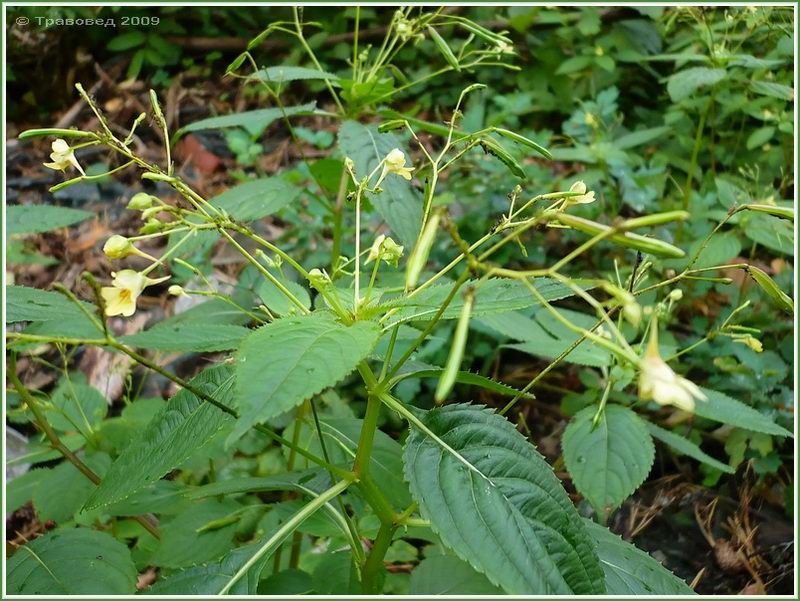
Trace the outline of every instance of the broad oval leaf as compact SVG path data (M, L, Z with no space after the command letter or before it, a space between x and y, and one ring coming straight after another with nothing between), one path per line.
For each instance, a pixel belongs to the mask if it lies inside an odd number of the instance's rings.
M407 181L396 175L389 175L381 184L383 192L379 194L368 194L370 200L377 208L384 220L405 246L409 249L413 247L421 227L422 217L422 202L420 196ZM395 148L405 149L402 143L393 133L380 133L375 125L363 125L354 121L345 121L340 128L338 137L340 149L344 155L354 161L356 174L360 178L369 174L389 152Z
M640 486L650 471L653 463L655 452L652 440L643 421L630 409L616 404L608 404L596 427L592 429L596 406L587 407L578 413L567 426L562 441L565 464L577 489L592 505L598 514L607 514L615 509Z
M502 595L503 591L495 586L482 574L476 571L467 563L456 557L448 555L439 555L424 559L411 573L409 593L415 595Z
M9 594L22 595L133 595L136 591L136 570L128 548L108 534L85 528L55 530L20 547L7 564L7 589Z
M201 446L207 442L224 426L232 421L232 417L186 390L180 390L150 422L137 438L121 453L86 504L89 509L123 500L133 493L158 480L173 469L179 466ZM228 366L222 365L207 369L191 380L191 384L223 403L230 403L234 380L232 371Z
M605 577L606 588L609 595L693 595L694 591L684 582L647 553L628 543L604 527L585 518L584 523L589 534L597 544L597 551Z
M256 330L246 337L240 348L236 365L236 404L241 414L228 441L233 442L255 423L277 416L293 408L308 398L335 384L353 370L371 351L379 335L379 326L373 322L359 321L349 327L335 320L330 313L319 312L298 317L281 318Z
M602 572L592 544L575 509L551 468L537 451L506 419L482 407L460 404L434 409L423 414L421 421L440 440L435 440L419 428L412 428L404 453L405 473L422 514L444 543L494 583L512 594L598 594L604 592Z
M121 337L120 341L127 345L137 347L164 351L187 352L208 352L228 350L236 348L240 342L250 331L246 328L238 325L209 323L199 320L192 320L183 322L167 324L162 322L145 331Z
M11 205L7 207L6 220L7 235L29 234L42 232L71 225L91 218L96 215L91 212L72 208L48 205Z
M296 199L299 194L299 189L278 177L268 177L254 180L236 186L211 199L211 204L224 210L237 221L245 222L257 220L276 212Z
M673 102L678 102L690 96L699 88L713 85L725 78L726 72L724 69L703 67L693 67L685 69L670 76L667 85L667 90Z

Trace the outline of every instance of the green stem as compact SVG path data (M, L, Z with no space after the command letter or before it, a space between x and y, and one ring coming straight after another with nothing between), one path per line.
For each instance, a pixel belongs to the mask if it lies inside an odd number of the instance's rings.
M390 522L383 522L381 525L371 551L364 565L362 572L362 588L364 594L373 595L379 593L378 586L384 558L392 541L393 536L397 526Z

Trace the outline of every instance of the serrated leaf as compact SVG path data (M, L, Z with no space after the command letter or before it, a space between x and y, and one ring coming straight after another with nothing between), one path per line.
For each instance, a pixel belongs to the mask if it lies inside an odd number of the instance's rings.
M247 562L257 549L257 545L251 544L234 549L219 560L172 572L165 578L153 584L145 593L154 595L217 595L238 570ZM250 568L245 577L239 580L230 590L231 595L253 595L257 593L258 583L262 569L269 558L265 557Z
M136 570L128 548L108 534L84 528L54 530L20 547L8 561L7 570L7 590L9 594L22 595L50 594L54 595L133 595L136 591Z
M247 328L238 325L208 323L204 321L193 320L171 324L160 323L142 332L120 337L120 341L129 346L163 351L186 352L210 352L234 349L249 332Z
M411 573L409 594L414 595L504 595L503 591L491 583L484 574L476 571L466 562L456 557L448 555L440 555L424 559Z
M241 414L228 441L235 441L253 424L279 415L293 408L308 398L335 384L356 368L358 363L368 355L378 338L380 329L376 323L361 320L349 327L337 321L328 313L318 312L300 317L281 318L254 331L244 339L237 356L236 371L236 402Z
M695 444L686 438L673 432L664 429L652 423L647 422L647 426L650 433L655 439L659 440L678 452L693 458L701 462L725 473L733 474L735 471L732 467L715 459L707 454Z
M24 286L10 285L5 288L7 299L7 323L13 323L24 321L56 321L73 320L80 316L96 333L97 330L75 304L59 293ZM91 313L95 310L94 306L82 301L82 306Z
M608 595L691 595L695 592L684 582L647 553L626 542L606 528L587 519L583 519L587 530L597 544L597 551L604 574Z
M539 304L525 284L516 280L495 278L486 281L475 288L475 298L472 316L476 317L526 308ZM432 319L451 290L452 283L434 284L413 297L405 297L389 304L401 308L387 320L387 326L410 321ZM562 299L573 295L573 291L559 282L544 278L539 278L533 284L546 300L551 301ZM459 317L464 303L463 297L458 293L442 315L441 319L455 319ZM469 280L464 286L473 285Z
M704 87L711 86L719 82L727 75L725 69L702 67L692 67L673 74L668 80L667 89L669 94L673 102L678 102L688 97L699 88Z
M770 418L751 407L720 392L700 387L707 397L707 401L697 401L695 408L695 414L700 417L750 430L783 437L793 437L792 433L774 422Z
M600 565L580 519L552 469L530 443L506 419L484 408L458 403L422 413L421 421L439 440L413 426L404 451L405 474L421 512L445 544L495 584L512 594L596 594L604 592Z
M597 406L589 406L578 413L569 423L562 438L562 447L566 466L578 491L590 502L598 514L606 515L615 509L640 486L651 470L655 454L653 442L642 420L631 409L615 404L608 404L596 427L591 429Z
M272 122L285 116L291 116L303 113L312 113L316 107L316 102L311 102L306 104L281 108L277 107L248 111L221 116L213 117L194 122L178 130L174 136L176 140L185 134L196 131L212 129L221 129L233 127L243 127L252 135L260 135Z
M48 205L9 205L6 209L6 227L8 236L37 233L68 226L95 217L94 213L87 211L64 207Z
M90 509L123 500L133 493L158 480L170 471L176 468L201 446L207 442L224 426L233 420L229 415L185 390L180 390L150 422L137 438L120 455L112 465L107 474L85 505ZM229 403L232 397L233 381L232 369L223 365L209 368L191 380L191 384L223 403Z
M422 200L409 182L398 176L390 174L381 184L383 192L379 194L367 194L368 198L376 207L392 231L408 249L413 247L420 230L422 219ZM393 133L379 133L375 125L363 125L354 121L345 121L340 127L338 137L340 149L344 155L354 161L356 174L359 178L367 176L389 152L395 148L404 149L404 145Z
M257 220L274 213L294 201L299 195L300 190L286 181L278 177L266 177L247 182L234 187L211 199L211 204L224 210L237 221L246 222Z

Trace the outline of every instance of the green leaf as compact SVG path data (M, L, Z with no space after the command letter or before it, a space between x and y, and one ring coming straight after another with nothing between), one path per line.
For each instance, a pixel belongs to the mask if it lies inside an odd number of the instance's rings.
M658 126L628 133L614 140L613 145L618 149L624 150L650 143L660 138L674 129L668 126Z
M695 414L700 417L754 431L784 437L792 437L792 433L774 422L769 418L755 409L720 392L700 387L707 397L707 401L697 401L695 405Z
M652 423L648 422L646 424L651 435L658 440L664 443L679 453L684 454L725 473L731 474L736 473L734 469L728 465L717 460L707 454L695 444L686 438L668 430L666 430Z
M216 595L257 550L257 546L251 544L234 549L219 560L172 572L165 578L153 584L145 593L155 595ZM268 557L255 563L248 571L245 578L240 579L230 590L231 595L253 595L257 593L259 577Z
M64 207L48 205L9 205L6 209L6 224L8 236L37 233L68 226L95 217L93 212Z
M539 303L525 284L516 280L496 278L486 281L475 288L475 302L472 316L476 317L531 307ZM429 320L437 313L442 303L448 295L453 282L432 285L413 297L404 297L391 304L401 308L387 320L387 325L419 320ZM557 281L539 277L533 284L546 300L551 301L562 299L573 295L572 290ZM459 317L465 300L458 293L442 315L442 319L455 319ZM468 281L464 286L475 285Z
M299 189L278 177L268 177L247 182L234 187L211 199L211 204L224 210L237 221L246 222L257 220L274 213L294 201L299 195Z
M127 546L105 533L83 528L55 530L20 547L8 561L7 570L7 585L9 594L20 595L133 595L136 591L136 570Z
M242 339L250 332L247 328L236 325L210 323L203 321L193 320L184 322L169 324L160 323L145 331L130 335L120 337L120 341L129 346L164 351L187 352L208 352L228 350L237 348Z
M142 31L135 30L114 37L108 43L107 48L112 51L118 52L128 50L135 47L140 46L144 43L147 37Z
M175 133L174 138L176 140L185 134L191 132L212 129L220 129L234 127L243 127L252 135L260 135L272 122L285 116L291 116L303 113L311 113L315 110L316 102L311 102L303 105L280 108L276 107L242 112L229 115L207 118L188 125L180 129Z
M112 465L106 476L86 504L88 508L98 507L122 500L178 467L200 447L207 442L224 426L233 420L229 415L185 390L181 390L172 398L139 435L120 455ZM229 367L223 365L209 368L191 380L191 384L224 403L229 403L232 396L233 376Z
M419 195L407 180L391 173L381 184L383 192L379 194L367 194L368 198L376 207L392 231L408 249L413 247L421 227L422 217L422 203ZM357 177L361 178L367 176L389 152L395 148L405 151L404 144L392 133L379 133L375 125L363 125L354 121L345 121L340 127L338 136L340 149L344 155L354 161Z
M564 433L562 443L565 464L577 489L591 504L599 515L607 515L615 509L640 486L651 470L655 453L653 442L644 423L633 411L621 405L608 404L596 427L592 429L594 416L598 408L593 405L582 410L571 420Z
M285 315L297 312L299 309L274 283L267 279L263 279L258 288L257 293L259 297L272 313L280 315ZM281 282L307 309L311 307L311 301L309 293L306 288L294 281L278 278Z
M673 102L678 102L690 96L697 90L702 87L712 86L722 80L726 75L725 69L702 67L692 67L676 73L669 77L667 85L668 92Z
M597 551L605 576L607 595L691 595L695 592L682 580L666 569L663 565L648 554L614 534L604 527L585 518L584 523L589 534L597 544Z
M290 410L308 398L337 383L355 368L371 351L379 335L379 326L372 322L360 321L349 327L338 322L328 313L317 312L309 315L281 318L256 330L246 337L239 350L236 368L236 398L241 417L237 422L228 442L236 440L255 423L269 419Z
M79 308L63 295L59 293L23 286L12 285L6 286L7 302L7 323L14 323L22 321L61 321L75 319L78 315L91 327L97 332ZM95 310L94 306L82 301L82 306L91 313ZM98 339L102 336L98 333Z
M6 510L8 516L31 500L35 490L50 470L45 469L34 469L7 481L6 494Z
M275 66L260 70L247 77L247 81L254 80L261 80L268 83L278 83L299 80L329 80L334 82L340 79L337 75L316 69L296 66Z
M213 560L223 556L231 547L237 524L233 521L221 527L209 529L202 529L209 523L226 517L242 508L238 503L229 499L208 499L198 502L194 502L171 519L160 525L161 539L153 555L148 559L148 563L155 566L174 568L185 567Z
M792 101L794 97L794 91L790 86L773 82L763 81L750 81L750 89L754 92L760 95L777 98L783 100Z
M766 126L754 130L748 137L746 144L748 151L762 146L772 138L776 130L774 126Z
M92 432L102 421L108 411L108 403L105 397L95 388L85 383L85 378L81 372L70 376L70 380L63 379L52 394L50 400L50 405L45 411L46 418L54 428L62 432L80 432L87 438L91 437Z
M409 594L414 595L503 595L503 591L494 585L481 573L476 571L467 563L456 557L448 555L441 555L427 558L420 563L411 573Z
M598 594L604 592L600 566L582 523L562 486L545 460L525 438L506 419L484 408L458 403L422 413L421 421L431 434L413 426L404 451L405 473L421 512L445 544L495 584L512 594Z

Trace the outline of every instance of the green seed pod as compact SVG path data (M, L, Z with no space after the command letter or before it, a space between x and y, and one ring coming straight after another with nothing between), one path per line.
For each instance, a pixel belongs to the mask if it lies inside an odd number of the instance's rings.
M451 391L455 382L462 363L468 332L468 328L474 300L474 289L470 286L464 294L464 303L460 317L456 327L448 359L444 370L439 380L435 394L435 400L438 405L444 401Z
M225 73L226 75L236 71L243 63L247 57L247 52L243 52L235 59L230 63L226 69Z
M743 210L748 210L765 213L780 218L788 220L793 222L795 217L795 212L793 208L789 207L781 207L772 205L758 204L746 204L737 208L737 212Z
M506 165L513 174L522 179L528 177L522 167L511 154L496 141L489 137L484 137L480 139L480 144L484 151L493 155Z
M680 210L676 210L629 219L623 222L622 229L635 229L641 227L646 227L659 225L676 221L684 221L690 217L690 212Z
M749 264L745 269L756 282L759 286L777 306L788 314L793 315L794 311L794 304L792 299L780 289L771 277L762 270Z
M406 120L402 119L393 119L381 123L378 127L379 132L383 133L399 129L404 128L407 122Z
M547 159L552 160L552 154L545 148L532 140L513 131L502 128L493 128L493 131L502 136L512 140L518 143L533 149Z
M427 31L442 55L450 66L457 71L460 71L460 65L458 59L450 48L446 41L441 36L433 27L427 25Z
M47 128L41 129L30 129L23 132L18 135L18 139L24 139L41 136L50 136L66 138L69 137L80 137L97 138L96 134L89 132L73 129Z
M673 258L681 258L685 255L684 251L666 242L632 233L625 232L609 235L607 239L621 246L632 248L650 254ZM553 214L553 218L563 224L578 230L592 235L596 235L614 229L608 226L563 212Z
M440 213L433 213L428 220L409 258L406 273L406 290L411 290L415 288L424 267L426 263L437 232L440 220Z

